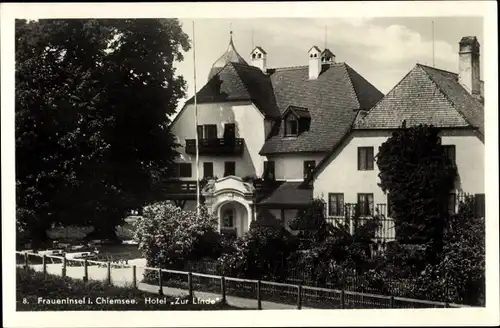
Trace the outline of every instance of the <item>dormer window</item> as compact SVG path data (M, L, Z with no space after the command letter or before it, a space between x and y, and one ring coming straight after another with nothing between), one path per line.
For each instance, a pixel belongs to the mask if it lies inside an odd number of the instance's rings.
M285 136L296 136L298 135L298 131L299 123L297 119L294 115L288 115L287 119L285 121Z
M289 106L283 115L285 128L284 135L287 136L297 136L302 133L309 130L310 126L311 117L307 108L295 106Z

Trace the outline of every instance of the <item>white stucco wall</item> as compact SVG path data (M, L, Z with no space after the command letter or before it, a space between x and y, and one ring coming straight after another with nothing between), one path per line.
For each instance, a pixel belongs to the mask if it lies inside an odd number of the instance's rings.
M374 204L387 203L387 198L378 185L379 179L378 175L379 171L375 162L373 171L357 171L357 147L374 146L374 156L376 156L379 146L389 138L392 132L380 131L355 131L335 152L328 161L322 171L318 174L313 183L314 189L314 197L322 198L328 203L328 193L344 193L344 203L357 203L357 193L374 193ZM470 131L450 130L442 134L442 145L455 145L458 171L460 177L456 185L457 190L469 193L484 193L484 144Z
M319 163L327 153L316 153L304 154L299 153L295 154L283 154L267 156L267 160L275 162L275 174L277 180L303 180L303 175L304 161L312 160L316 160L316 165L320 164Z
M224 161L232 161L236 162L236 175L243 177L248 175L253 176L262 176L264 158L258 154L265 141L265 136L264 117L256 107L251 102L228 102L224 103L220 103L198 104L198 125L211 124L216 124L219 139L223 137L225 123L236 123L236 138L244 138L245 148L243 155L227 156L199 156L199 165L200 179L203 175L203 162L213 162L214 171L214 175L220 178L224 175ZM172 129L182 147L178 149L182 156L178 161L181 162L192 162L192 178L182 178L185 180L193 180L197 177L194 164L196 160L195 155L186 155L184 149L185 139L195 139L196 131L194 113L194 105L190 104L185 107L173 124Z

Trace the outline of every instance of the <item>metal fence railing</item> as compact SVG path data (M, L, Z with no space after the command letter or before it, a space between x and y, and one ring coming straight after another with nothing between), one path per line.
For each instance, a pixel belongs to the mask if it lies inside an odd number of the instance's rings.
M61 256L22 252L15 252L18 259L18 266L49 274L72 278L85 281L92 280L99 280L115 286L137 288L147 292L186 298L192 302L199 295L221 299L236 307L259 309L288 308L292 309L313 308L335 309L390 308L426 308L467 307L462 305L373 294L293 284L247 279L200 273L145 267L120 263L103 262L85 259L71 259Z

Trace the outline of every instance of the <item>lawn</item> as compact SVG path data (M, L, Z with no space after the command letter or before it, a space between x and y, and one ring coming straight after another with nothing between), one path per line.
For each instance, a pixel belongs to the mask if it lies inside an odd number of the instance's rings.
M39 272L17 268L16 277L16 305L17 311L68 311L115 310L119 311L130 310L214 310L237 309L237 308L219 302L214 304L188 304L186 298L178 298L147 293L130 287L114 287L100 281L93 281L85 282L67 277L64 278Z

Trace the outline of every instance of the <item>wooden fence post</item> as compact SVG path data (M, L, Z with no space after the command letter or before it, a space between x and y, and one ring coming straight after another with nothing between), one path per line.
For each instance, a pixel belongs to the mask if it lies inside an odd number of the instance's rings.
M192 273L190 270L188 273L188 300L191 305L193 302L193 292L192 277Z
M221 276L221 291L222 303L225 304L226 302L226 294L225 277L223 276Z
M390 308L395 308L394 296L391 296L390 299Z
M111 285L111 262L108 261L107 264L107 284Z
M63 258L62 273L62 277L66 277L67 264L67 260L65 256Z
M88 263L87 259L84 259L84 275L83 280L86 282L88 282Z
M345 309L345 291L343 290L341 290L340 300L341 302L341 309Z
M43 255L42 258L42 270L43 274L47 274L47 259L46 255Z
M29 266L29 261L28 254L26 251L24 254L24 269L27 270L28 270Z
M299 309L300 311L302 304L302 285L298 285L297 288L297 309Z
M133 282L132 280L133 288L136 289L137 287L136 270L136 265L133 265L132 268L132 276Z
M158 280L159 284L159 290L158 292L160 296L161 296L165 295L163 293L163 282L162 271L160 267L158 270L159 276Z
M257 282L257 302L258 310L262 310L261 293L261 282L259 279Z

